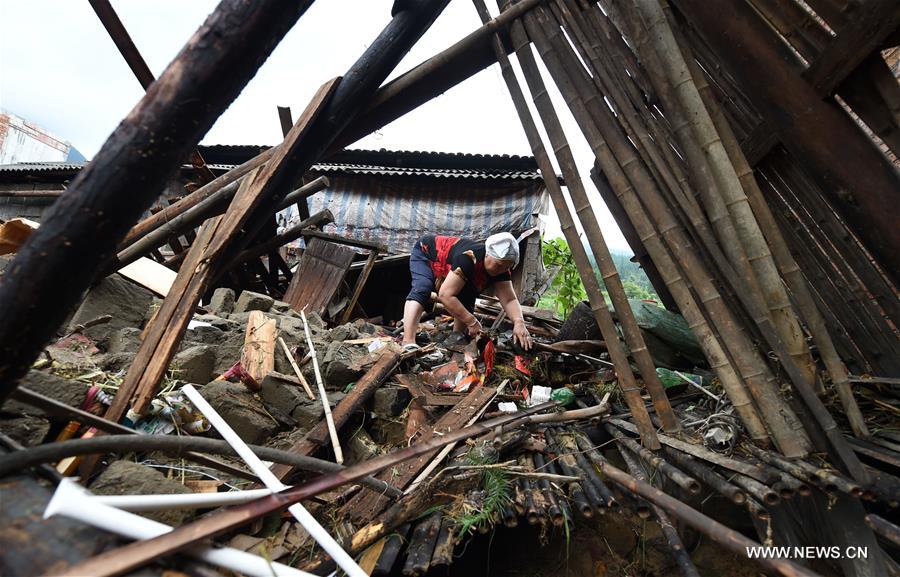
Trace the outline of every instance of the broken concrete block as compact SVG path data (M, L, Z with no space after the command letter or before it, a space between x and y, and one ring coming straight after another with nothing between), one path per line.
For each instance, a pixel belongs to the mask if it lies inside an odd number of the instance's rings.
M217 376L221 374L230 368L237 362L241 360L241 354L244 344L244 335L242 331L236 331L226 332L218 331L219 337L213 341L206 341L214 345L215 351L215 363L213 373Z
M291 412L291 416L296 420L299 427L311 429L324 419L324 409L320 399L313 401L306 400L303 404L299 405ZM340 391L327 392L329 404L332 409L346 396Z
M69 323L69 330L80 324L89 322L105 315L112 315L110 321L86 329L84 333L98 343L105 345L108 338L114 331L126 327L140 327L154 297L151 292L125 279L116 273L103 279L91 289Z
M379 447L364 428L360 427L356 432L346 443L344 447L345 465L348 466L364 462L372 459L379 455Z
M191 493L190 489L175 481L166 478L164 474L156 469L128 461L121 460L112 462L107 469L92 482L89 487L92 492L99 495L171 494ZM180 510L170 510L142 514L148 518L174 526L182 524L190 515L190 511Z
M226 314L233 312L235 307L235 293L233 289L223 287L215 290L212 296L209 304L205 307L210 313L217 314L225 313Z
M192 320L197 322L194 324L195 328L204 328L197 325L204 323L208 324L222 331L242 330L243 328L242 324L234 320L231 320L215 314L208 314L206 315L195 315Z
M350 383L354 382L364 374L363 370L353 367L356 363L364 357L367 351L363 348L350 345L345 345L339 341L334 341L328 347L324 356L320 361L324 380L327 388L343 391ZM322 355L321 351L317 348L317 354Z
M227 332L213 326L207 326L196 326L190 329L185 332L184 341L189 343L202 344L218 344L225 336ZM240 340L243 341L242 335Z
M175 372L174 377L185 382L197 384L206 383L217 376L213 372L215 365L216 357L214 349L207 345L193 345L177 353L170 366Z
M262 380L259 395L265 405L276 407L282 411L289 414L299 405L310 400L304 391L290 380L285 380L274 373L270 373Z
M352 322L352 326L356 329L358 333L360 338L368 336L376 335L378 331L378 327L368 322L363 318L359 318Z
M234 307L234 313L245 313L257 310L265 312L272 308L274 301L272 297L263 294L244 290L246 291L242 291Z
M21 379L19 385L73 407L78 407L84 402L89 386L84 383L66 379L45 371L31 370Z
M312 330L313 327L323 329L325 328L325 323L318 313L314 312L306 314L306 318L309 325Z
M278 300L275 300L271 308L271 311L279 314L286 315L292 310L290 304L286 302Z
M383 387L376 390L373 397L373 406L372 411L378 416L384 418L391 418L399 416L405 410L412 398L410 393L407 389L400 387Z
M141 344L141 330L133 327L125 327L112 332L109 336L107 345L107 349L110 354L125 353L136 353Z
M355 339L359 338L359 334L357 330L353 325L348 323L348 324L341 325L334 328L330 331L330 338L335 342Z
M103 370L109 372L116 372L127 369L132 363L135 356L135 352L124 352L120 353L112 353L105 355L99 363L99 367Z
M240 383L233 383L225 381L214 381L202 387L202 395L245 442L253 444L260 444L277 431L278 424L266 411L262 403Z
M7 435L15 441L26 447L36 446L42 443L50 430L50 423L48 419L34 414L12 414L13 410L12 403L7 403L4 411L0 413L0 433ZM9 411L9 418L7 416L6 411Z

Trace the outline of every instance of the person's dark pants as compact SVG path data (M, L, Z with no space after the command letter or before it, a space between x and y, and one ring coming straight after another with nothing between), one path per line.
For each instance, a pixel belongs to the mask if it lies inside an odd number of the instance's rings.
M422 250L417 240L411 249L410 256L411 290L405 299L418 302L428 311L432 311L431 294L435 289L435 278L430 261ZM474 312L476 295L474 291L464 289L461 294L457 295L461 303L470 312Z
M434 273L431 268L431 262L421 249L418 241L416 241L411 249L409 262L411 277L411 288L406 300L412 300L418 302L427 310L431 310L431 294L434 289L435 281Z

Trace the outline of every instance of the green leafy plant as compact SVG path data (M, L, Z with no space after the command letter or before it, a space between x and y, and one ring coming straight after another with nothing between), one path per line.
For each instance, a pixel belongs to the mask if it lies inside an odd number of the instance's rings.
M477 499L467 499L454 517L460 538L484 525L491 525L502 513L502 509L512 503L511 486L508 474L502 468L484 468L481 473L482 490ZM497 461L482 447L475 447L467 454L466 461L467 465L490 465Z
M544 240L542 248L544 265L547 269L559 269L547 292L542 298L539 306L549 306L557 311L563 318L567 317L578 303L586 298L586 293L582 284L578 270L567 242L560 238Z

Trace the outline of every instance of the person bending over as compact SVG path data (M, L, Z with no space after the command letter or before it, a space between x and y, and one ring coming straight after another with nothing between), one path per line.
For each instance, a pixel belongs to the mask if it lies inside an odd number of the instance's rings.
M432 291L437 290L437 299L454 319L454 329L471 337L479 334L483 328L473 313L477 295L493 284L495 294L513 325L513 340L528 351L532 345L532 339L525 325L522 311L513 287L509 271L519 262L518 242L510 233L499 233L491 236L483 243L466 238L426 234L415 242L410 254L411 289L405 302L403 324L403 346L408 349L416 347L415 339L421 315L430 305Z

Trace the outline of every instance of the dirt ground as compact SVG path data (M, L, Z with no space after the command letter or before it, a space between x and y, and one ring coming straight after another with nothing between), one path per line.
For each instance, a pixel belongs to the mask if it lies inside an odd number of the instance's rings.
M607 577L669 577L680 574L671 557L657 523L619 514L609 514L588 520L577 520L568 537L562 529L545 530L524 524L514 529L498 528L494 534L480 535L472 539L465 548L457 548L457 558L446 574L450 577ZM707 539L702 539L690 550L697 568L703 577L756 577L763 574L755 565L733 555ZM428 575L442 575L441 571L432 570Z

